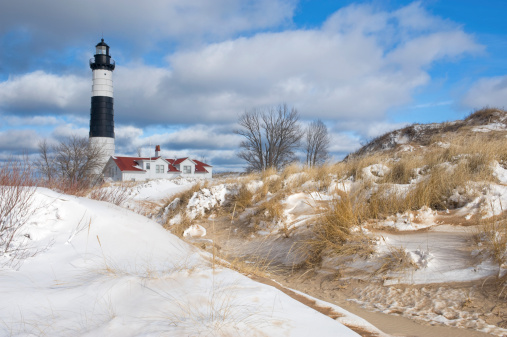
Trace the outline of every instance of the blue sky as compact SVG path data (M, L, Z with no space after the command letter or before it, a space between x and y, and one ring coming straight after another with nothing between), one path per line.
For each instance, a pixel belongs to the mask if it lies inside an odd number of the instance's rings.
M204 158L219 170L239 170L245 165L235 156L240 140L233 132L238 116L244 111L286 103L298 109L303 124L319 118L326 122L332 135L331 155L337 160L359 147L361 143L387 131L412 123L440 122L462 118L476 109L486 106L505 107L507 102L507 30L503 20L507 5L505 1L437 0L417 1L215 0L134 1L124 0L73 2L61 0L3 2L0 6L0 160L23 152L36 157L38 141L46 137L51 143L73 134L88 136L91 77L88 61L94 54L94 47L103 35L117 64L114 74L116 139L117 154L134 155L140 149L144 155L150 155L156 143L162 145L162 155Z

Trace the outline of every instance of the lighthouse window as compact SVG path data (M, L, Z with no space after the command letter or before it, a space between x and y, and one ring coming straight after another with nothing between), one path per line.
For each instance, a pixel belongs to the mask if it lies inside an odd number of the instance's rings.
M191 166L184 166L183 168L183 172L189 174L191 173Z
M96 54L106 54L106 47L104 46L97 46L96 49Z
M150 170L150 163L146 163L146 170Z
M156 165L156 173L164 173L164 165Z

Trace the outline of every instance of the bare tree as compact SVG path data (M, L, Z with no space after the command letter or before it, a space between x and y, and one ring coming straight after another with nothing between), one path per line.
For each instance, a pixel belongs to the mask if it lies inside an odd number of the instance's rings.
M306 152L306 164L309 166L314 166L324 162L328 157L328 149L330 142L330 137L328 133L326 125L320 120L318 120L313 122L307 127L306 132L305 144Z
M54 170L54 158L51 154L51 149L48 144L46 139L44 139L38 143L39 154L39 158L36 160L35 164L42 176L51 184L53 180Z
M36 162L37 167L41 173L47 180L50 183L55 180L68 185L73 184L78 184L84 186L94 182L98 178L95 172L100 171L104 165L103 158L103 150L99 147L90 145L87 137L70 136L53 146L49 146L45 139L39 143L39 158Z
M239 157L248 162L248 171L261 171L271 167L279 169L296 159L294 151L299 147L303 132L299 124L299 117L296 109L291 109L285 104L276 107L262 110L254 110L247 112L240 116L239 123L241 129L234 131L245 138L240 145L242 151L238 153Z

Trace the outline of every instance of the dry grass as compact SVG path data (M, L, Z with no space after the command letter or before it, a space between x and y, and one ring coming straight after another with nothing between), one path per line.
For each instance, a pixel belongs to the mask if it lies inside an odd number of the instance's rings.
M357 194L347 195L343 193L340 197L333 200L328 206L318 219L313 228L314 236L306 241L310 255L311 263L318 262L324 253L330 253L334 255L352 255L356 254L364 257L370 255L373 251L372 243L369 237L362 232L361 227L368 216L368 210L364 202L364 198L362 194Z
M283 188L283 181L281 177L277 175L276 171L272 169L268 170L267 170L263 173L261 177L263 182L263 186L260 192L261 192L261 197L265 197L269 193L276 193L282 190Z
M253 275L263 277L268 277L272 273L276 273L278 269L271 260L266 257L257 256L241 257L237 257L222 256L216 261L221 265L239 272L247 276ZM227 263L223 262L227 260Z
M318 187L318 191L326 191L329 187L334 177L333 170L334 167L328 163L322 165L310 167L306 167L305 172L309 175L310 179L317 183Z
M381 263L380 267L376 269L373 273L373 275L384 274L391 272L402 272L406 271L410 269L418 269L419 267L412 261L403 247L389 247L389 252L381 258Z
M119 206L123 205L127 201L129 200L131 195L133 186L136 184L131 182L123 182L121 183L112 185L106 184L92 189L92 190L89 194L89 198L96 200L109 202Z
M416 169L423 166L419 157L413 156L405 156L392 163L388 163L390 169L388 173L384 176L380 183L405 184L409 184L417 175Z
M251 206L253 202L253 193L249 191L245 184L242 184L239 189L237 194L233 195L230 199L229 204L230 211L233 217L235 213L238 213L243 211L247 208Z
M478 225L478 231L475 237L479 247L483 254L489 257L499 266L499 275L502 268L507 267L507 214L503 213L502 215L487 219L483 219L479 216L477 217Z
M281 203L281 199L282 199L281 195L276 195L265 201L258 206L255 213L266 219L273 220L280 219L283 215L283 206Z

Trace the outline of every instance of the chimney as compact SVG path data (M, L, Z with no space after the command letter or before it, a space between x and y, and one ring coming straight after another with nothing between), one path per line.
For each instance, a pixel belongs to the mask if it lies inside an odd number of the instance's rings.
M156 145L155 150L155 157L159 157L160 149L160 145Z

